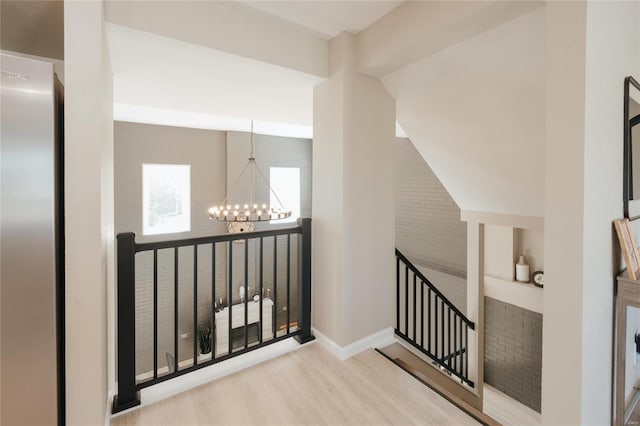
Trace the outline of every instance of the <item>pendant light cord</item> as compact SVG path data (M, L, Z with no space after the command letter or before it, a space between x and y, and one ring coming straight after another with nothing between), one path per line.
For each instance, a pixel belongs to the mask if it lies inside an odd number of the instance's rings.
M250 142L251 146L249 160L254 159L255 161L254 150L254 123L252 119L251 121L251 125Z
M223 208L225 204L228 200L229 196L234 190L243 176L249 166L253 165L258 171L260 176L268 187L270 192L274 195L281 208L285 208L282 202L274 190L271 186L269 182L255 160L254 151L254 124L252 119L251 122L251 127L250 142L251 146L249 158L247 163L238 177L235 181L231 188L227 193L225 198L221 204ZM253 188L254 182L251 182L251 192L253 192ZM253 203L253 200L250 201Z

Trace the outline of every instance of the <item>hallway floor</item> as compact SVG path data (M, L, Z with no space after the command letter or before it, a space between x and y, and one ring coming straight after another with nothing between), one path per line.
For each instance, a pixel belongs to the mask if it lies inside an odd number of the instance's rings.
M342 363L316 342L293 352L140 409L112 419L113 426L138 425L264 425L268 424L289 425L345 424L354 425L410 424L433 425L478 425L476 421L373 350L367 350Z

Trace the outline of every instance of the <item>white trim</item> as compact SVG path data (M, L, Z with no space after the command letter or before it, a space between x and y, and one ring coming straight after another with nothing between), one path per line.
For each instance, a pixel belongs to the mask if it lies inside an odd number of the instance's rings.
M113 391L108 389L107 398L105 412L105 420L104 425L106 426L110 426L111 422L111 415L113 396Z
M140 393L141 405L118 413L111 417L116 417L153 403L228 375L280 356L298 349L302 347L296 340L291 338L284 340L227 360L201 369L195 372L180 376L144 389Z
M394 331L392 327L388 327L354 342L344 347L341 347L316 329L312 327L312 333L320 345L321 345L338 358L343 361L361 352L370 348L387 346L395 342Z
M465 210L461 210L461 221L478 223L513 227L527 229L540 230L544 230L544 217L500 213L481 211Z
M250 132L250 120L242 118L183 111L177 110L114 102L113 121L120 121L169 126L226 131ZM265 121L254 121L255 126L254 133L258 134L297 138L312 139L313 135L313 127L308 125L290 124Z
M514 281L508 281L484 275L484 295L491 298L517 306L521 307L528 310L543 314L543 289L535 286L532 284L521 283Z

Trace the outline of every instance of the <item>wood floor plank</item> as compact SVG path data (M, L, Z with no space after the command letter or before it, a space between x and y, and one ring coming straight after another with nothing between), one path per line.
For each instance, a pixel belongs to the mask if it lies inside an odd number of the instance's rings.
M318 344L314 343L282 356L129 413L113 418L113 426L168 425L431 425L478 425L476 421L374 351L368 350L341 362Z
M541 414L511 398L489 385L485 384L484 389L484 411L501 422L504 425L531 426L537 426L542 424Z

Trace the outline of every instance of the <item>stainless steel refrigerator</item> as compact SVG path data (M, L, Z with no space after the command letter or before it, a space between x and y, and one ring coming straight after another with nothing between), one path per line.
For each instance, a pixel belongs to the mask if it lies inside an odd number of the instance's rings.
M64 423L64 295L63 104L62 85L58 82L51 63L1 53L0 58L0 324L0 425L52 425Z

